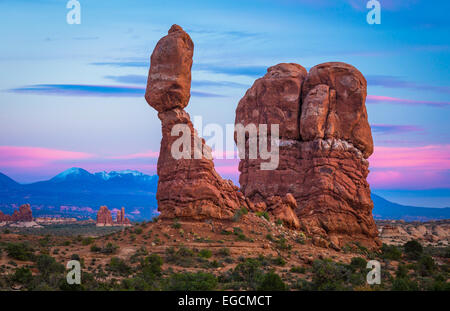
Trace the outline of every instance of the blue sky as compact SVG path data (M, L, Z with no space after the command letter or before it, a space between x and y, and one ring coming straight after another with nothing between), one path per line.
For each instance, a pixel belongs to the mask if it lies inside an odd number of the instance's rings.
M366 1L285 0L279 1L123 1L81 0L81 25L66 24L66 0L50 1L0 0L0 36L2 40L0 52L0 150L0 171L21 182L30 182L50 177L66 167L80 166L92 171L128 168L154 174L160 139L160 123L154 110L149 108L143 97L150 55L156 43L174 23L181 25L191 36L195 44L191 103L186 110L192 115L202 115L204 123L233 123L236 104L255 79L263 75L267 67L282 62L297 62L308 69L321 62L340 61L352 64L364 74L368 81L367 107L376 145L369 178L372 188L393 200L407 203L410 191L414 191L423 206L450 206L450 133L449 129L450 109L450 25L448 1L381 1L381 25L369 25L366 21ZM236 162L222 163L222 174L236 180ZM435 189L432 196L426 189Z

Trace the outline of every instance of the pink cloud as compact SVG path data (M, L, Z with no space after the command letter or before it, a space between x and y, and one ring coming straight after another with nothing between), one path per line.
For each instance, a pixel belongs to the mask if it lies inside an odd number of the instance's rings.
M370 104L390 103L391 104L412 105L427 105L441 107L445 107L450 105L450 102L423 101L397 98L385 96L369 95L367 95L367 103Z
M430 146L414 147L379 147L375 146L374 154L369 158L371 167L380 168L395 168L404 167L426 169L440 169L438 170L450 169L450 145L428 145Z
M38 167L47 165L52 162L57 161L79 160L91 158L94 155L87 153L70 151L37 147L29 147L7 146L0 146L0 166L27 167Z
M368 179L371 187L376 188L422 189L433 188L443 188L450 187L450 145L428 145L430 146L412 147L375 147L375 152L369 159L371 170Z

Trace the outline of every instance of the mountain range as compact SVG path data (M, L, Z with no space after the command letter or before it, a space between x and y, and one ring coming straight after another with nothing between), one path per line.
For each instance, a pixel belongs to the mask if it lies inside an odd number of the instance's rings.
M72 168L62 172L49 180L26 184L20 184L4 174L0 173L0 211L11 214L17 206L27 203L31 204L34 217L45 216L75 217L80 219L95 218L97 211L102 204L113 210L125 207L127 216L133 221L147 220L157 215L157 207L156 194L158 179L157 175L150 176L134 170L104 172L91 173L81 168ZM373 193L371 196L374 203L373 215L375 219L402 219L408 221L423 221L435 219L450 219L450 208L433 208L410 206L403 205L391 202Z
M97 211L101 205L106 205L110 209L125 207L127 215L131 220L151 219L156 213L157 204L156 199L156 193L158 177L144 174L140 172L131 170L91 173L81 168L71 168L57 175L49 180L26 184L20 184L0 172L0 210L6 213L13 213L14 207L28 202L32 206L33 216L53 216L87 218L95 218Z

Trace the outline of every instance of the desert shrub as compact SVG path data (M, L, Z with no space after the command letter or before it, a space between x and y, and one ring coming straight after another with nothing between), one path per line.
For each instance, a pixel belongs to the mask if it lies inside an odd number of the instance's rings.
M284 283L279 275L272 271L270 271L264 275L257 289L261 291L283 291L287 289L287 287L285 283Z
M432 274L436 267L435 263L432 257L428 255L425 255L421 257L417 264L417 272L418 272L423 276L428 276Z
M49 278L51 274L61 274L65 271L65 267L60 263L58 263L53 257L43 254L45 255L39 255L36 260L36 266L40 273L44 278Z
M312 278L313 288L316 290L342 290L347 289L345 284L350 281L351 273L342 265L335 263L328 259L323 260L315 260L312 266L313 274Z
M218 251L218 255L221 256L225 256L223 257L230 256L231 253L229 248L222 248Z
M258 211L260 212L256 212L256 214L257 216L265 218L268 222L270 219L269 215L267 211Z
M285 238L281 238L276 241L276 245L279 249L284 250L289 250L293 247L292 246L288 244L286 239Z
M400 259L402 254L399 248L393 245L391 245L383 244L381 250L381 257L385 259L394 260L398 260Z
M135 227L134 233L140 235L138 234L142 234L143 230L141 227L137 227L136 229Z
M416 260L419 259L423 252L423 248L421 244L417 241L416 240L412 240L407 242L404 244L404 249L406 256L410 259Z
M171 248L166 249L166 261L170 263L172 263L179 266L186 267L192 266L194 263L194 255L193 251L185 247L180 247L177 252L173 247L169 247Z
M32 273L30 269L25 267L21 267L16 269L15 272L12 276L12 280L13 282L17 282L22 284L27 285L31 282L33 278Z
M353 257L351 260L350 266L354 272L356 270L362 271L366 271L365 270L367 266L367 262L364 258L358 257Z
M133 278L123 279L121 283L121 289L131 291L146 291L157 290L158 288L154 286L154 284L153 283L149 284L146 280L141 277L135 277Z
M125 262L125 261L117 257L112 257L108 266L109 270L119 274L125 276L129 275L131 272L131 267L128 266Z
M18 260L26 261L27 260L34 260L34 253L33 255L34 250L26 243L8 243L6 246L6 251L9 257Z
M243 262L239 263L234 269L230 277L227 281L240 282L245 289L249 289L256 290L261 281L263 275L263 271L261 268L261 263L258 259L252 258L246 258Z
M280 266L284 266L286 264L286 260L285 260L280 256L276 256L278 257L273 258L272 263L275 265Z
M179 223L178 219L175 218L173 223L172 226L172 227L176 229L180 229L181 228L181 224Z
M100 252L101 250L102 249L98 246L94 244L94 245L91 246L90 249L91 252Z
M115 254L117 251L119 247L118 246L113 244L109 242L106 246L101 249L100 252L104 254Z
M141 269L144 279L148 281L148 280L153 279L161 275L162 271L163 260L162 259L159 255L155 254L151 254L151 255L142 260L141 261Z
M39 239L39 242L38 242L41 247L45 247L49 246L50 242L50 236L46 235L48 236L43 237L45 238Z
M418 286L417 282L414 281L409 279L410 278L404 277L406 278L397 278L393 281L392 286L392 290L397 291L416 291L419 289Z
M201 249L198 255L203 258L209 258L213 255L212 254L211 250L206 249L202 249L202 251Z
M396 273L396 277L399 278L406 278L408 275L408 269L406 265L402 263L401 262L397 268Z
M172 274L169 278L166 283L166 290L185 291L200 291L204 290L208 291L216 289L217 285L217 279L215 275L208 273L203 272L191 273L188 272L184 273L178 273Z
M86 245L84 246L92 244L94 242L94 238L90 237L87 237L82 240L82 245Z
M304 267L298 266L294 266L296 267L293 267L289 270L293 273L298 273L302 274L306 272L306 268Z

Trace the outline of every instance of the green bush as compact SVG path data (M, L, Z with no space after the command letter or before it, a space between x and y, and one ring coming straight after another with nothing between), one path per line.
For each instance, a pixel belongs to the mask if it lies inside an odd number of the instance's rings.
M91 252L100 252L101 250L101 248L96 245L92 245L90 249Z
M312 267L313 273L312 280L312 284L315 290L342 290L347 289L346 284L350 281L351 273L350 271L346 269L343 265L337 264L328 259L323 260L315 260Z
M408 269L406 265L402 263L400 263L396 271L396 277L399 278L404 278L408 277Z
M382 251L381 256L382 258L392 260L397 260L401 259L402 254L399 248L393 245L391 245L383 244L381 250Z
M217 285L217 278L213 274L201 272L193 273L185 272L187 273L180 273L172 274L167 281L166 290L183 291L208 291L216 289Z
M124 276L128 276L131 272L131 267L128 266L125 262L125 261L117 257L112 257L108 266L110 271L112 271Z
M231 253L229 248L222 248L218 251L218 255L226 257L226 256L230 256Z
M90 237L87 237L82 240L82 245L86 246L87 245L92 244L94 242L94 238Z
M117 251L119 247L118 246L113 244L109 242L106 246L102 248L100 252L104 254L115 254Z
M15 282L21 283L22 284L27 285L31 282L33 278L31 270L25 267L21 267L16 269L14 275L12 276L12 280Z
M298 266L294 266L296 267L293 267L289 270L293 273L295 273L304 274L306 272L306 268L304 267Z
M7 251L9 257L18 260L26 261L29 260L34 260L34 253L33 255L34 250L26 243L8 243L6 247L6 253Z
M417 282L413 281L408 278L397 278L393 281L392 286L392 290L397 291L416 291L418 290L418 286Z
M56 262L55 258L45 254L38 256L36 262L36 266L40 273L44 278L48 278L51 274L61 274L65 271L65 267L61 264L57 262Z
M415 240L411 240L404 244L404 249L406 256L410 259L416 260L419 259L423 252L423 248L421 244L417 241Z
M209 258L213 255L212 254L211 250L206 249L202 249L199 253L198 255L203 258Z
M358 257L353 257L351 260L350 266L354 272L356 270L362 271L365 271L367 266L367 262L364 258Z
M421 257L417 264L418 272L423 276L427 276L432 275L436 267L435 263L432 257L428 255L425 255Z
M268 222L270 219L269 215L267 211L258 211L260 212L256 212L256 214L257 216L265 218Z
M279 275L272 271L267 273L263 276L263 277L261 282L257 289L261 291L283 291L287 289L286 285L282 280Z

